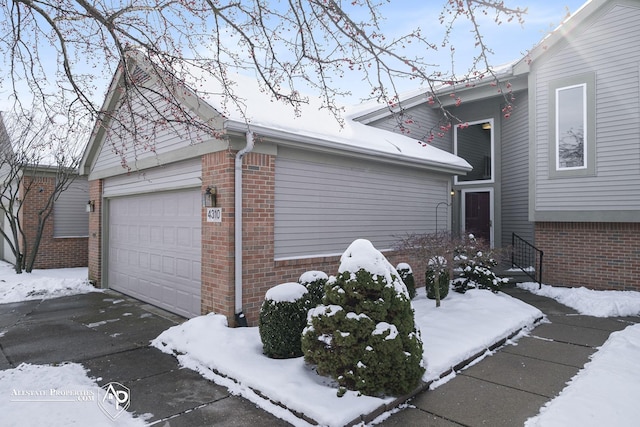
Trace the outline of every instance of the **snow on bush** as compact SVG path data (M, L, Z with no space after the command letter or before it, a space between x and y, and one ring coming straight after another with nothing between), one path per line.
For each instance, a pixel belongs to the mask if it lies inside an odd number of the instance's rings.
M306 362L316 365L318 374L332 377L339 385L338 396L343 395L347 389L374 396L383 395L403 395L416 387L424 371L422 363L422 342L414 322L414 316L407 290L396 270L369 241L361 239L353 242L342 256L338 276L329 278L323 304L309 311L307 326L303 331L302 346Z
M300 276L299 283L306 287L309 294L310 305L313 307L320 304L324 295L324 288L328 279L328 275L321 271L307 271Z
M412 299L416 296L415 281L412 269L410 265L406 263L400 263L396 266L396 270L400 276L407 289L410 299Z
M442 299L446 298L449 292L450 275L447 266L447 262L445 258L441 256L433 257L428 260L427 266L425 273L426 295L428 299L437 299L436 292L436 275L437 277L439 294L437 298Z
M302 331L306 325L307 312L310 307L307 288L298 283L283 283L268 290L265 296L265 300L262 305L259 317L259 331L263 347L264 354L272 358L289 358L302 356L301 343L301 337Z
M493 268L498 265L498 261L494 259L494 253L485 242L478 241L473 234L469 234L456 251L455 261L460 270L460 276L453 281L454 289L458 292L464 293L466 290L475 288L491 290L493 292L498 292L503 284L508 282L508 279L499 277L493 272Z

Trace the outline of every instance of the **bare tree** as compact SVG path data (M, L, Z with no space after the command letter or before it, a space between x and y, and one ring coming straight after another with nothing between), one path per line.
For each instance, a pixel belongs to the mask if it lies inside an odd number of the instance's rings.
M79 144L74 144L75 132L70 132L66 123L58 124L49 121L39 122L33 117L28 118L12 116L5 127L4 115L0 115L0 235L12 253L16 273L31 272L34 266L45 226L53 211L54 205L60 194L68 188L77 176L77 167L80 157ZM45 191L43 183L45 179L54 186ZM29 205L32 209L28 211L24 207Z
M347 92L339 81L342 76L356 76L372 88L369 96L385 103L403 123L403 109L398 96L397 83L402 79L411 79L438 103L437 89L443 85L463 85L482 78L498 80L491 70L488 56L491 51L482 38L479 19L487 16L497 25L510 20L522 21L526 10L507 6L503 0L443 0L442 9L434 11L435 25L443 28L442 39L430 39L421 28L410 28L402 34L390 36L382 32L385 9L393 7L391 0L357 0L346 2L331 0L291 0L280 2L265 0L216 1L210 0L139 0L134 2L121 0L0 0L0 49L5 65L0 85L10 86L16 109L30 114L34 104L48 116L85 113L84 123L91 123L97 118L114 120L101 111L100 89L119 66L124 72L122 91L128 95L122 103L132 105L132 99L142 101L153 114L141 114L133 120L123 120L122 130L136 134L139 120L157 120L159 125L166 126L176 122L192 123L195 115L176 100L175 80L197 90L197 78L218 79L224 90L220 95L234 98L231 69L251 69L268 92L278 99L295 107L306 101L300 90L315 92L339 121L341 111L335 99ZM455 62L455 50L450 38L458 25L470 28L476 51L471 68L457 72L443 72L443 67L430 59L436 50L451 52L451 62ZM130 51L144 55L165 79L166 90L150 92L144 79L129 62ZM132 137L132 141L143 149L153 149L148 138ZM155 111L158 97L164 97L173 108L163 111ZM440 104L444 124L457 120ZM195 123L210 130L214 135L220 130L208 123ZM419 56L407 54L409 44L423 53ZM25 85L34 98L27 101L21 95ZM46 61L52 54L56 59L53 71Z

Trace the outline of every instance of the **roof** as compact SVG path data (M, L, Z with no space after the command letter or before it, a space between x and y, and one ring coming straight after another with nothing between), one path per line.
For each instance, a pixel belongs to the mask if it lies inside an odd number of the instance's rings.
M273 95L261 88L256 78L229 72L228 79L234 82L232 90L241 103L234 103L225 93L217 78L193 71L185 75L194 79L186 82L190 95L195 95L224 118L223 126L226 131L246 132L250 130L259 136L271 138L279 143L288 143L302 148L338 151L373 157L380 161L409 163L422 168L454 174L464 174L473 168L460 157L401 134L361 124L345 115L342 124L326 108L322 108L320 100L309 96L305 98L308 102L301 104L297 115L292 106L275 99ZM81 169L87 174L89 165L99 153L99 142L104 136L103 127L96 125L84 153ZM118 97L119 71L115 76L105 98L104 109L114 108L117 103L114 98ZM137 52L134 59L149 72L153 69L149 64L145 65L141 53Z

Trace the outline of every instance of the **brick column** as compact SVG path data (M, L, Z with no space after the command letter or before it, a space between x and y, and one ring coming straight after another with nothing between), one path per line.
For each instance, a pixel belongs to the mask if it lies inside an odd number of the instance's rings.
M217 206L222 208L222 221L218 223L206 221L206 209L202 209L201 298L201 310L203 314L213 312L227 316L230 326L234 321L234 186L234 153L229 151L222 151L214 153L207 154L202 157L202 189L203 193L209 186L215 186L217 190Z

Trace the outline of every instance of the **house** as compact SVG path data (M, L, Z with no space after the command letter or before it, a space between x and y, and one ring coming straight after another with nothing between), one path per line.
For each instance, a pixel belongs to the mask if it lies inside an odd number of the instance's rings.
M12 159L13 150L0 113L0 157L0 224L0 228L11 237L11 227L8 215L17 215L28 244L32 245L36 238L39 212L47 206L52 206L52 212L45 224L39 245L39 250L33 267L37 269L86 267L88 262L87 248L88 242L88 215L86 211L88 196L88 182L86 177L73 176L69 184L64 183L65 191L55 190L56 185L61 184L60 179L67 180L67 173L62 179L57 167L38 165L21 165ZM11 263L15 263L15 256L8 240L1 237L0 259ZM53 203L49 200L55 194L59 195Z
M114 77L103 107L108 113L96 124L80 166L81 174L88 176L91 202L89 248L89 276L98 286L112 288L189 318L210 311L226 315L231 324L256 323L266 290L278 284L297 280L302 273L314 269L336 274L340 255L356 237L370 239L379 250L391 250L395 241L406 233L435 231L436 211L439 207L441 225L447 224L452 175L465 175L471 165L457 156L434 147L425 147L408 137L348 120L342 124L311 100L296 117L291 108L267 96L253 78L237 76L235 89L240 101L224 103L223 97L213 95L215 82L201 79L198 93L182 85L170 86L171 77L157 73L140 53L131 55L131 71L150 89L124 98L122 68ZM148 145L134 147L121 128L133 117L157 117L173 100L192 112L194 123L212 123L217 132L210 134L202 127L173 123L169 126L138 124L138 138ZM170 100L159 97L148 111L140 97L150 96L169 90ZM417 279L424 276L424 267L414 263Z
M433 141L434 145L467 159L475 167L472 173L453 179L452 185L458 195L452 211L453 230L475 232L499 247L510 246L512 233L520 235L544 252L544 282L551 285L586 286L596 289L640 290L640 87L640 2L627 0L591 0L542 41L525 58L496 71L502 83L502 94L488 82L478 81L471 85L443 88L440 94L449 111L463 123ZM429 94L417 92L406 95L404 117L411 117L410 134L420 138L439 126L440 113L430 102ZM361 110L358 121L377 127L397 131L397 122L385 108ZM512 96L514 100L510 108L507 102ZM462 101L457 107L455 98Z

